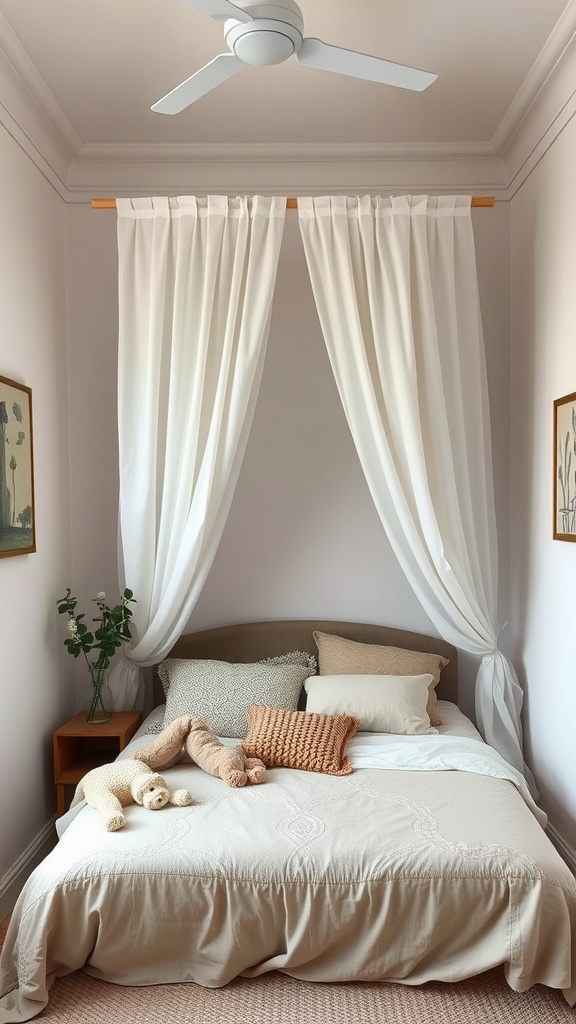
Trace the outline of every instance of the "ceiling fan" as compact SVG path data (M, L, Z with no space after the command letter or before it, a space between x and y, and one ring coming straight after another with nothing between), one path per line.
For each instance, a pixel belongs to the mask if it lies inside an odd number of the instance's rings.
M230 52L220 54L152 106L153 111L166 114L176 114L249 65L271 65L281 63L293 55L306 67L333 72L415 91L423 91L437 79L435 74L329 44L317 38L303 36L303 16L295 0L243 0L242 7L228 0L187 0L194 8L218 21L224 21L224 38Z

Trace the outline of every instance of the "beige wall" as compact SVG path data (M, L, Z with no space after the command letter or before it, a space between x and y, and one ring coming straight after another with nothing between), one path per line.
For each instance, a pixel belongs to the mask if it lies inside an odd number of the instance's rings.
M7 133L0 128L0 164L2 175L0 190L0 323L0 373L32 387L34 441L37 554L0 559L0 702L0 767L4 782L0 789L0 920L5 906L2 899L17 885L20 868L49 822L54 806L51 764L51 732L75 706L59 632L55 604L58 592L71 576L70 513L64 253L63 202Z
M517 662L527 695L525 720L528 756L533 765L541 795L541 802L554 826L572 847L576 848L576 751L573 716L576 712L576 634L574 610L574 592L576 576L576 544L552 540L552 497L553 401L576 390L576 194L574 190L574 168L576 164L576 123L572 120L549 149L512 201L512 366L511 503L511 582Z

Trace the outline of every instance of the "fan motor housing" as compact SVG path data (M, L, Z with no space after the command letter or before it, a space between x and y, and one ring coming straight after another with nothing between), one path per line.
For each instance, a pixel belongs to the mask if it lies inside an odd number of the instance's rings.
M299 8L294 4L294 9L263 3L251 8L257 16L250 22L240 22L234 19L226 20L224 27L224 36L226 44L233 53L246 63L260 65L278 64L286 60L300 49L303 37L303 20ZM249 4L242 5L247 11L251 9Z

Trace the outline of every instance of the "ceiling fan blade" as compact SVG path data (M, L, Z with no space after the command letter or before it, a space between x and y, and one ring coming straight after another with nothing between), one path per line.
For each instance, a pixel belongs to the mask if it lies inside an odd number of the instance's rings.
M187 0L188 3L202 13L207 15L218 21L224 21L228 19L234 19L241 22L247 23L254 20L252 15L228 0Z
M153 105L151 109L156 112L166 114L176 114L237 73L247 67L246 63L232 53L218 54L214 59L196 72Z
M334 72L384 84L421 92L434 82L438 76L432 73L413 68L372 56L331 45L313 37L306 37L303 41L297 55L299 62L310 68Z

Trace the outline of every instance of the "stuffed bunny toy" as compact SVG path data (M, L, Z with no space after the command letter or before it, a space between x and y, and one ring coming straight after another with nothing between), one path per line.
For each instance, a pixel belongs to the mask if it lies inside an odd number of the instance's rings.
M188 790L177 790L173 792L163 777L139 760L127 758L97 767L88 772L77 785L71 805L72 808L83 799L103 814L107 831L118 831L126 823L122 808L134 802L150 810L157 810L169 803L179 806L186 806L192 804L192 798Z

